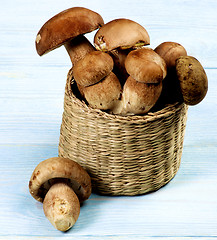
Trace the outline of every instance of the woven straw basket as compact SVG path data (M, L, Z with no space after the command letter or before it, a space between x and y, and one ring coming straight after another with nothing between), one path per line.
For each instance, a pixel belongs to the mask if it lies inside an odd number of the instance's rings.
M68 74L65 91L64 106L60 136L59 147L59 156L63 157L67 157L76 161L86 169L92 178L93 191L107 195L138 195L157 190L169 182L176 174L180 165L188 107L184 104L175 104L153 113L149 113L144 116L121 116L109 114L105 112L88 107L85 102L76 97L75 90L75 86L71 69Z

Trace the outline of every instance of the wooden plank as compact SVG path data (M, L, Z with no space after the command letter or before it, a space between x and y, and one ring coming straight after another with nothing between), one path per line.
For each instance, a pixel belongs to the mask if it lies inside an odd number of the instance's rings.
M126 240L130 239L135 240L137 239L142 240L151 240L155 239L164 240L212 240L216 238L210 237L146 237L138 235L128 236L115 236L117 235L106 236L102 235L104 236L93 236L95 237L89 236L78 236L72 236L68 237L64 236L64 240L75 240L73 239L85 240ZM45 236L41 237L25 236L20 236L22 237L16 236L9 237L5 236L7 237L0 237L0 240L15 240L13 239L20 240L58 240L61 238L57 237L49 237Z

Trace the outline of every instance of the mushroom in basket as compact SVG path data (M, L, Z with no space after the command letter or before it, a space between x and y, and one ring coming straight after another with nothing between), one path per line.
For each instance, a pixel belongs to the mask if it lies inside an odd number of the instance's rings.
M99 51L93 51L85 56L84 58L80 60L74 65L73 72L74 78L76 82L81 93L87 101L91 107L103 110L113 110L117 107L119 99L121 95L122 89L119 80L116 75L112 72L114 63L112 57L107 53Z
M127 57L125 63L126 70L130 76L128 78L125 83L123 88L122 101L122 110L121 114L143 114L148 112L155 104L160 96L162 89L162 82L165 77L167 73L166 64L164 60L155 52L150 48L144 47L146 48L137 49L130 52Z

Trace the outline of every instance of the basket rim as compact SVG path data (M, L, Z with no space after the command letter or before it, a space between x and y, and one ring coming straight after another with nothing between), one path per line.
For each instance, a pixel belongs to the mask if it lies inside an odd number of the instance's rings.
M162 109L159 110L155 112L149 112L143 115L131 115L123 116L115 114L112 114L105 111L99 109L95 109L87 105L85 101L80 99L74 94L71 86L75 83L75 81L73 77L73 69L71 68L68 73L67 76L67 80L65 90L66 95L74 102L72 103L77 105L79 109L86 113L90 114L94 114L96 117L96 114L101 117L107 118L112 120L129 121L140 121L144 122L153 121L159 119L163 117L167 117L177 111L178 111L185 106L186 108L187 106L184 102L180 103L181 102L176 102L172 104L169 104Z

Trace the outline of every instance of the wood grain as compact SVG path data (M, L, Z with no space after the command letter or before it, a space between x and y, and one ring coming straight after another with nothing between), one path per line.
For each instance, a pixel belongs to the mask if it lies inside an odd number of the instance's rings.
M217 14L217 1L213 0L189 1L184 0L146 1L137 0L103 1L96 0L92 1L83 0L78 2L65 0L59 1L41 1L33 2L25 0L2 1L0 12L0 33L1 37L0 52L0 162L0 239L9 240L30 240L43 239L55 240L60 238L85 240L90 239L160 239L164 240L195 239L209 240L217 237L217 160L217 131L216 127L217 117L217 87L216 83L217 73ZM36 54L34 42L36 35L42 24L55 14L63 10L78 5L97 11L101 14L106 22L116 18L124 17L137 21L147 29L151 37L151 47L155 47L163 41L176 41L184 45L190 55L195 56L205 68L209 81L209 89L206 98L199 105L189 108L181 167L173 180L159 191L141 196L129 197L111 197L92 194L90 199L82 206L80 216L75 226L65 234L55 230L44 216L41 203L36 202L28 192L28 184L32 171L39 162L50 157L57 156L58 152L59 130L62 118L64 91L67 73L71 66L69 58L64 48L60 48L42 57ZM94 33L87 35L91 42Z

